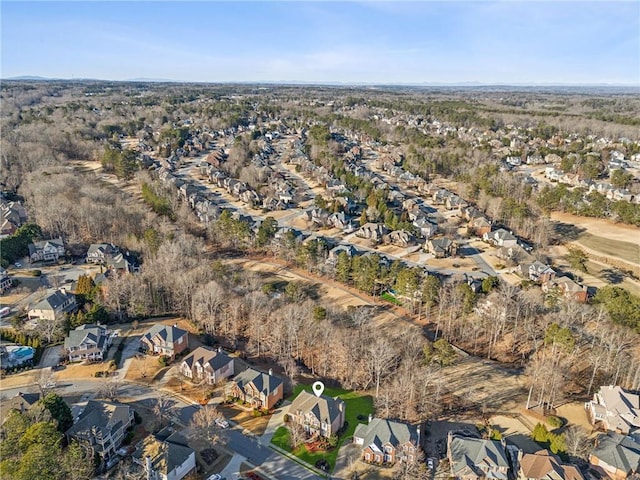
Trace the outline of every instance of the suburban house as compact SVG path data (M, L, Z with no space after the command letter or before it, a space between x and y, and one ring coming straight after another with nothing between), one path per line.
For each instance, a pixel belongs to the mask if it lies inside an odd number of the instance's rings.
M517 245L517 238L507 230L500 228L500 229L490 232L485 233L482 238L486 242L490 243L495 246L502 247L512 247Z
M12 288L13 284L12 280L9 275L7 271L4 268L0 267L0 293L3 293L11 288Z
M182 374L191 380L204 381L209 385L213 385L229 377L233 376L234 370L234 360L221 350L214 350L204 347L198 347L193 352L186 356L180 365L179 369Z
M166 356L173 360L177 355L184 351L188 348L188 332L179 328L175 324L169 326L160 324L156 324L145 333L140 340L140 348L144 352Z
M456 254L457 248L456 244L451 240L447 238L439 238L435 239L431 238L427 240L425 247L428 252L433 255L437 258L444 258Z
M107 460L114 456L122 443L127 429L134 424L134 410L129 406L124 404L111 402L90 400L77 419L74 419L74 424L66 433L68 441L75 440L81 442L87 442L102 459Z
M640 438L622 435L617 433L610 432L610 433L600 435L596 440L596 444L594 449L589 456L590 463L602 471L609 477L613 479L620 480L624 479L633 474L640 473Z
M385 244L390 244L401 247L407 247L415 243L415 238L408 232L404 230L395 230L386 235L383 236L383 240Z
M127 252L123 253L118 247L111 243L90 244L87 254L87 263L100 264L105 265L110 268L117 270L122 270L128 272L132 272L138 269L131 255Z
M420 429L405 423L379 418L370 418L368 425L360 424L356 427L353 437L353 442L362 447L362 460L369 463L386 464L391 465L399 461L413 462L417 457L420 446Z
M518 266L518 273L523 277L535 282L546 283L552 280L555 276L556 272L549 266L537 260L532 263L526 263Z
M378 242L382 241L382 236L389 232L384 225L376 223L367 223L360 228L360 229L356 231L356 236L362 238L368 239L374 242Z
M583 303L587 302L588 298L587 286L580 286L568 277L564 276L556 277L542 284L542 290L546 293L555 289L557 289L563 297Z
M44 261L45 262L49 262L56 261L65 254L65 247L62 238L35 242L29 245L29 258L32 263Z
M278 401L284 400L283 381L273 375L271 368L269 374L248 368L235 377L231 386L231 395L240 399L250 404L256 408L261 408L272 409Z
M341 253L345 253L350 259L358 255L358 251L351 245L339 245L329 250L326 262L327 264L335 266Z
M468 223L467 228L468 232L472 233L482 238L485 234L489 234L491 231L491 223L485 216L479 216L471 219Z
M596 424L601 422L605 429L626 435L632 433L640 432L640 395L625 390L618 386L602 386L599 391L594 394L593 400L584 404L592 423Z
M196 469L195 451L189 446L185 438L170 427L166 427L155 435L151 434L138 443L132 457L133 461L142 467L148 480L180 480Z
M313 393L305 391L301 391L291 404L288 413L289 420L302 426L305 431L310 435L318 435L326 437L336 434L342 429L345 421L345 406L344 401L338 398L332 398L326 395L317 396Z
M41 393L28 393L18 392L15 396L3 403L2 415L4 416L9 413L9 411L13 409L18 410L21 414L28 410L39 401L41 397Z
M66 354L72 362L85 360L100 361L104 359L109 347L111 344L111 338L104 327L88 324L84 324L70 331L64 342L64 348Z
M457 480L477 480L483 478L491 478L497 480L508 480L509 464L506 453L504 441L487 440L448 432L448 457L451 469L451 475Z
M561 463L560 459L546 450L541 450L533 454L523 454L522 449L518 453L518 465L517 480L585 480L579 469L575 466Z
M436 234L438 229L437 224L431 221L425 216L421 216L414 219L412 224L416 229L420 237L424 238L428 238Z
M62 288L51 292L41 300L30 308L28 312L28 318L32 320L35 319L50 320L52 321L74 311L77 307L76 299L75 295Z

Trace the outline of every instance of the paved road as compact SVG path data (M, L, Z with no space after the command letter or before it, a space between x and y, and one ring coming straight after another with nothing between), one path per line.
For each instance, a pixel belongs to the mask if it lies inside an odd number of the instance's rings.
M279 454L267 447L260 444L257 439L246 436L238 429L229 429L227 433L228 442L227 447L247 458L250 463L257 465L267 473L276 478L282 480L319 480L322 478L289 459Z

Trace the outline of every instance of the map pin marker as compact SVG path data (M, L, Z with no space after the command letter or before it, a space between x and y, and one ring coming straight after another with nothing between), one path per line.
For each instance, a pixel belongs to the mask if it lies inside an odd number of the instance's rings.
M321 396L325 388L324 384L320 381L317 381L313 383L312 388L317 397Z

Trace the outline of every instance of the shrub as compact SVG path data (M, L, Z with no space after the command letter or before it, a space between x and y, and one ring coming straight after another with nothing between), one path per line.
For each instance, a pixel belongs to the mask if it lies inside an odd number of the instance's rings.
M41 276L42 273L41 270L37 269L29 271L29 274L34 277L38 277Z
M558 428L562 427L564 423L562 419L559 417L554 415L550 415L546 417L546 422L554 428Z
M169 361L169 357L168 357L164 355L160 356L158 360L161 366L164 367L168 365Z

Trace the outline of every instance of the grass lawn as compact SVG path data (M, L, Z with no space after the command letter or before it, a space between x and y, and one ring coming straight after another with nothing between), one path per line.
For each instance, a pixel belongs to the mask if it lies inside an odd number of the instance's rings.
M366 422L368 415L374 413L373 400L371 396L357 392L345 390L337 388L326 387L324 393L329 396L334 397L339 396L345 403L345 419L347 426L344 432L340 437L338 447L329 452L308 452L304 446L299 447L296 451L292 452L289 445L288 430L284 427L279 427L274 434L272 439L272 443L286 451L292 453L300 459L314 466L318 460L325 459L330 465L330 472L334 468L339 448L348 439L352 437L358 423ZM297 385L295 388L290 400L294 398L303 390L312 392L312 385ZM363 421L357 420L359 415L364 419Z
M381 296L382 299L390 303L401 306L402 304L398 299L389 293L385 291Z

